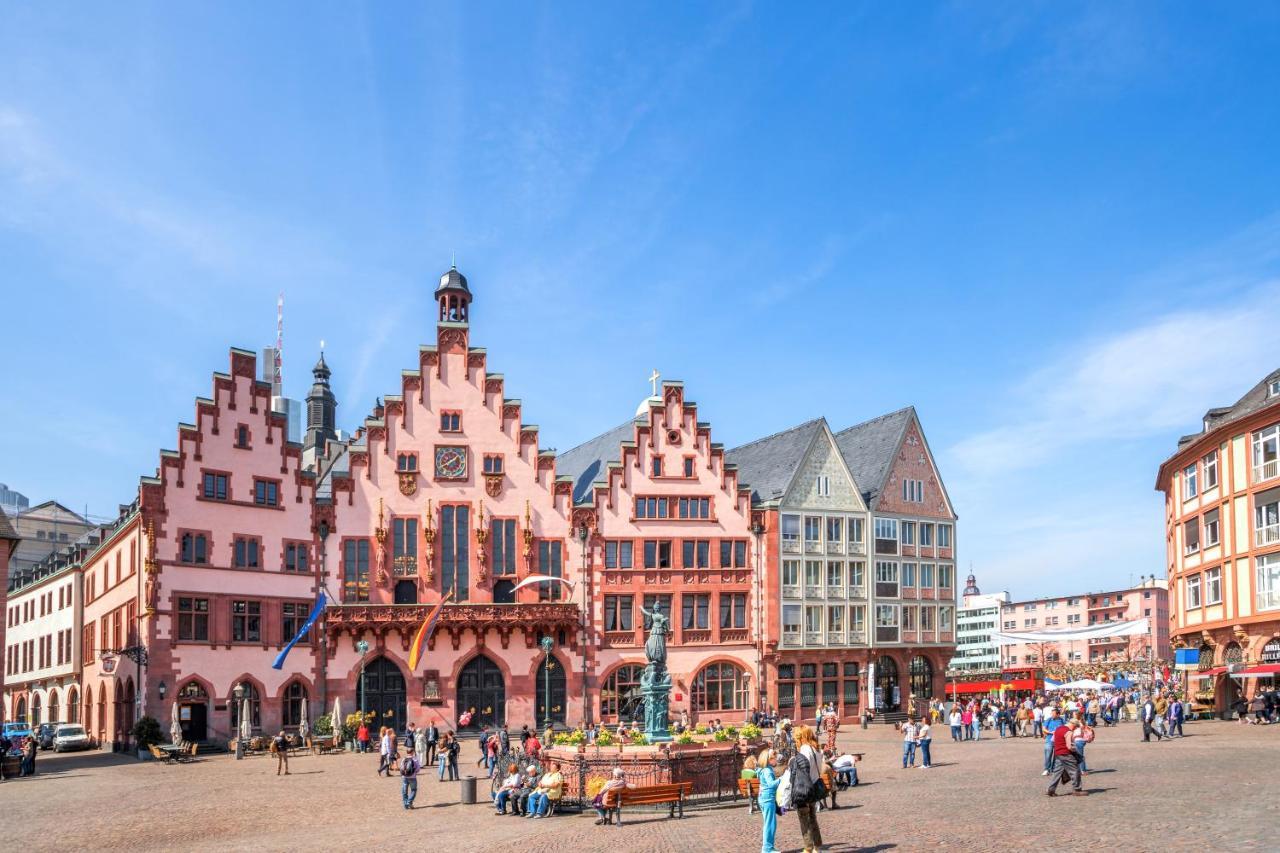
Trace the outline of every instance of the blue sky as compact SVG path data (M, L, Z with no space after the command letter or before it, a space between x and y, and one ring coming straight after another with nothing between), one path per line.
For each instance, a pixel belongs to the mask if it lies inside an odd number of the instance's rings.
M0 480L29 495L107 516L155 466L234 345L257 349L273 340L275 294L286 292L285 391L301 398L322 337L334 372L341 425L352 429L433 336L431 289L454 251L476 294L472 334L550 444L563 450L626 419L645 392L650 369L681 380L728 447L824 413L836 429L909 403L917 407L959 513L962 572L972 562L984 589L1007 588L1017 597L1126 585L1137 574L1163 574L1163 529L1154 471L1208 407L1231 402L1280 361L1280 164L1280 9L1274 4L1013 4L971 4L693 5L587 4L272 4L134 5L6 4L0 11L0 303L7 368L0 386Z

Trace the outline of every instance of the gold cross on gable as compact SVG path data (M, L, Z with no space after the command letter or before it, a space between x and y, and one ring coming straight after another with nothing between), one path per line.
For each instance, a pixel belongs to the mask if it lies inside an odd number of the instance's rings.
M660 379L660 374L655 367L649 379L652 386L652 396L658 396L658 383Z

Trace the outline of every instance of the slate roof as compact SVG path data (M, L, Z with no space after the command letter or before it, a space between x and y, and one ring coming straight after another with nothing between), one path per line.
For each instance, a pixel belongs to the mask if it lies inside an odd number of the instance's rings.
M634 440L635 419L632 419L563 453L556 457L556 476L570 476L573 481L573 502L577 504L587 501L591 496L593 482L607 480L607 467L610 462L621 462L621 442Z
M864 498L870 506L881 491L890 469L893 458L900 444L907 425L915 415L914 407L910 406L847 428L835 435L837 444L855 481L863 490Z
M1178 450L1222 426L1245 417L1278 402L1280 398L1269 396L1268 391L1270 384L1280 379L1280 368L1270 373L1254 386L1230 407L1216 407L1208 410L1202 420L1203 428L1199 433L1182 436L1178 443Z
M725 455L726 462L737 466L739 487L751 487L753 503L768 502L781 497L787 490L813 441L815 435L822 430L824 419L820 417L727 451Z
M0 540L5 539L17 541L21 539L13 528L6 514L0 511Z

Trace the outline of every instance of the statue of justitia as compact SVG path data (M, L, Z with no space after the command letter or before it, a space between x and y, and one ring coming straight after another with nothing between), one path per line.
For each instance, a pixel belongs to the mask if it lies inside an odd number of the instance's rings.
M660 672L666 669L666 639L668 627L668 619L661 611L656 602L653 611L645 611L642 605L640 612L651 619L651 629L645 647L647 658L650 664L655 665L655 669Z

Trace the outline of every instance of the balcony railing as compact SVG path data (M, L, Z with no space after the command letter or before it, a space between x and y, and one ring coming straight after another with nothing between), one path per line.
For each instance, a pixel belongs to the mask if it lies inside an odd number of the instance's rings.
M847 595L849 599L861 600L865 600L867 596L865 586L858 586L854 587L850 587Z
M820 540L805 540L804 545L805 554L819 554L823 553L823 548Z
M866 634L864 630L852 629L847 632L846 641L850 645L866 643Z
M828 629L826 636L826 643L829 645L842 645L845 640L845 635L843 631L835 631Z
M847 548L847 553L850 555L865 555L866 551L865 543L859 542L849 542Z
M805 596L809 598L822 598L824 594L823 588L819 586L805 584Z
M1269 461L1253 468L1253 481L1259 482L1275 478L1280 475L1280 459Z
M802 550L800 542L798 539L783 539L781 543L782 552L788 554L799 554Z
M798 630L790 631L784 630L783 635L783 644L790 646L797 646L801 645L803 637L802 633Z
M801 588L797 586L784 586L782 590L782 595L784 599L800 599L802 596Z
M826 548L827 554L843 554L845 549L843 542L833 541L828 541Z
M805 634L805 645L823 645L823 636L821 632L811 632L807 631Z
M1280 524L1273 524L1255 528L1255 546L1263 546L1275 544L1280 541Z

